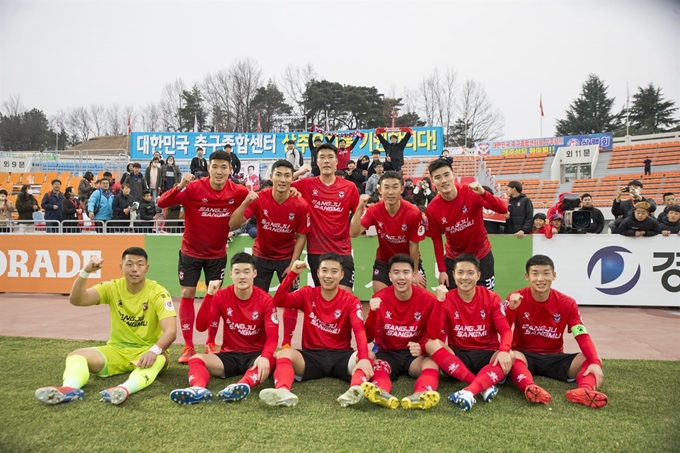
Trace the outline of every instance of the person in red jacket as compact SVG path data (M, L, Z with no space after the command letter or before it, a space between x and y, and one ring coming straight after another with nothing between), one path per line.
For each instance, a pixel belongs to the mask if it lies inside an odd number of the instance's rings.
M551 288L552 283L556 277L553 260L544 255L534 255L527 261L525 277L530 286L509 294L505 303L508 322L515 327L512 348L516 355L510 375L513 382L525 395L528 401L535 403L549 404L552 398L549 393L534 382L533 375L540 375L567 382L576 381L577 388L566 392L566 399L571 402L594 408L601 408L607 404L608 397L597 390L603 382L602 362L597 353L595 346L582 321L579 309L574 299ZM564 335L565 329L573 335L582 352L576 353L564 353Z
M234 284L219 290L222 280L213 280L209 282L208 290L197 316L196 325L198 331L204 332L216 317L224 319L223 341L221 349L217 354L195 354L188 361L189 388L172 390L169 397L178 404L194 404L212 400L213 396L212 392L206 388L211 375L223 378L244 375L237 383L227 385L217 396L220 401L230 402L241 401L249 395L251 388L257 385L267 378L275 365L274 352L278 343L278 323L277 312L270 295L253 284L256 274L254 258L249 254L242 252L232 256L230 276Z

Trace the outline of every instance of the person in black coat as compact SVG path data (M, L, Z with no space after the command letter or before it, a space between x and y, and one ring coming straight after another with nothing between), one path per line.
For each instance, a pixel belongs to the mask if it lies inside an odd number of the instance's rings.
M633 217L626 217L621 223L618 229L619 234L626 236L633 236L637 237L648 236L654 236L659 234L657 221L654 218L650 217L650 210L651 206L649 202L642 201L635 204L634 214Z
M348 163L348 170L344 174L344 179L354 183L357 188L359 194L364 194L364 187L365 179L361 171L362 170L357 169L356 164L354 160L350 160Z
M584 193L581 197L582 205L580 210L590 212L591 216L591 223L589 227L585 230L586 233L593 234L600 234L603 230L605 226L605 222L603 213L598 208L594 207L590 193Z
M526 195L522 193L523 187L521 182L512 180L507 185L506 192L508 196L508 213L505 214L507 220L504 229L504 234L513 234L521 237L531 232L533 225L534 208L531 200Z
M64 193L64 199L62 203L62 220L66 222L63 226L63 233L80 233L81 229L77 221L82 219L83 210L78 197L73 194L73 187L67 187Z
M618 233L618 229L621 223L625 218L632 217L635 209L635 204L644 201L650 204L649 211L652 215L655 211L657 206L653 199L642 196L642 192L643 184L638 180L633 180L626 186L622 186L617 190L617 194L612 203L611 211L615 218L609 225L610 229L613 234ZM624 194L630 195L628 199L621 199Z
M130 185L126 183L121 186L119 194L114 199L112 203L113 216L111 221L109 223L113 228L113 232L130 232L130 224L132 207L134 202L130 195Z
M59 225L63 219L62 214L62 208L64 197L60 190L61 188L61 181L57 179L51 180L52 190L44 194L41 202L41 206L45 213L44 216L46 221L47 231L49 233L59 233Z
M382 135L386 132L386 128L379 128L375 130L375 134L385 150L386 155L389 155L395 171L400 172L404 163L404 150L413 133L412 129L407 127L403 127L399 129L406 134L404 136L399 142L397 135L391 135L389 143Z
M224 150L229 156L233 175L239 175L241 167L241 162L237 155L232 151L232 145L227 144L224 146Z
M664 236L676 235L680 236L680 205L672 205L666 208L666 212L667 216L663 219L658 222L657 231Z
M203 155L203 150L201 147L197 147L196 151L198 156L193 157L190 164L190 172L197 178L199 178L208 175L207 166L207 162ZM174 158L173 161L174 164ZM176 182L179 183L179 181Z

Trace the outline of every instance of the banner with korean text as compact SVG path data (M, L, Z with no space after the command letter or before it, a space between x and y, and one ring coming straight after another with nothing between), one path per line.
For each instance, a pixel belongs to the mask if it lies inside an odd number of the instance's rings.
M599 133L595 134L557 137L551 137L511 140L486 141L475 143L476 154L484 156L487 155L504 155L556 153L558 148L564 146L578 146L595 145L604 150L612 150L613 140L613 133Z

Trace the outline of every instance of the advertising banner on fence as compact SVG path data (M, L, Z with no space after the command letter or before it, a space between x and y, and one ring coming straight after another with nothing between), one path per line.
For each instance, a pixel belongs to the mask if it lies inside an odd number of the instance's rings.
M120 266L122 252L129 247L135 246L144 247L144 235L109 235L105 237L98 235L56 234L52 235L22 235L4 236L0 248L0 291L16 293L70 293L74 279L93 256L103 257L104 265L100 271L91 274L87 284L91 286L99 282L122 277Z
M475 143L476 153L483 156L488 155L503 155L556 153L558 148L564 146L576 146L597 145L603 150L612 150L613 138L613 133L598 133L596 134L556 137L534 138L528 139L489 141Z
M291 139L309 163L310 154L308 145L310 132L274 133L233 133L185 132L132 132L130 139L130 155L132 160L148 161L156 150L164 156L172 155L177 159L190 159L196 156L196 149L199 145L204 149L206 156L216 150L221 150L227 143L231 144L235 153L242 159L276 159L285 158L286 143ZM412 157L436 157L440 155L444 147L443 131L442 127L415 127L413 135L405 148L404 155ZM372 128L360 131L365 134L358 141L351 154L353 160L364 154L370 156L374 149L385 151L376 137ZM401 138L405 135L401 132L387 132L386 138L393 134ZM352 143L354 137L344 137L348 146ZM313 138L318 137L325 141L324 136L320 133L314 133ZM351 133L356 131L339 131L340 134ZM338 138L332 142L337 146Z
M618 235L559 235L549 240L544 237L534 236L533 253L549 255L554 260L558 279L553 284L553 288L572 296L579 305L652 306L680 307L680 241L672 237L629 238Z

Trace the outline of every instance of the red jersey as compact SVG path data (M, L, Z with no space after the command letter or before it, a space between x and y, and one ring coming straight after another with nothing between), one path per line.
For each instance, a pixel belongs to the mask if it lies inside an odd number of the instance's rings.
M551 288L548 300L544 302L538 302L532 296L530 286L514 292L524 296L517 310L506 309L509 323L515 325L513 340L513 349L524 350L537 353L552 354L563 352L563 335L566 327L570 332L573 326L583 324L578 307L574 299Z
M222 352L239 352L248 353L261 351L264 358L270 359L273 355L278 343L278 334L279 330L277 312L270 295L259 288L253 286L251 297L247 300L241 300L235 294L233 284L223 289L218 290L214 296L206 295L197 316L196 326L199 331L205 330L218 313L224 321Z
M337 158L338 162L337 167L338 170L346 170L348 167L348 163L351 157L351 148L346 147L344 148L337 148Z
M307 250L309 254L322 254L328 252L334 252L340 255L351 255L352 247L349 231L350 216L358 204L359 197L356 185L342 178L336 176L334 182L330 185L324 184L319 177L304 178L291 183L309 204L313 228L309 232L307 239Z
M253 248L253 254L258 257L270 260L291 260L293 253L297 234L309 234L311 222L308 203L303 199L298 197L288 197L283 203L279 203L274 199L272 190L266 190L259 193L258 197L246 207L244 215L249 220L254 214L257 219L257 233Z
M351 333L354 332L359 360L368 358L368 351L366 335L363 323L363 314L360 300L350 292L340 289L332 300L328 301L322 297L320 287L305 286L292 293L288 292L293 281L299 275L294 272L289 272L280 285L274 297L274 304L278 307L294 308L304 312L304 321L302 331L302 348L313 350L351 350Z
M397 254L410 254L409 243L423 241L425 233L425 228L421 211L413 204L402 201L399 209L395 215L391 216L385 207L385 203L382 199L376 204L367 208L361 219L361 226L367 229L372 225L376 226L379 244L376 253L376 259L381 262L387 263L391 257Z
M458 293L458 289L454 289L448 292L443 304L444 328L442 332L448 339L448 344L453 348L465 350L499 350L505 352L511 351L512 333L505 315L505 309L499 295L481 286L476 286L474 298L469 303L462 300ZM499 345L498 333L502 337Z
M426 211L428 222L427 235L432 238L439 271L443 273L446 269L442 252L442 232L446 238L446 257L453 259L460 254L469 253L480 259L487 255L491 250L491 245L484 225L483 212L484 207L499 214L508 213L507 202L487 192L480 196L466 185L460 185L456 184L457 194L456 198L450 201L445 201L439 193L428 205Z
M180 191L175 187L163 193L157 202L158 207L165 208L179 204L184 207L185 219L185 228L180 249L182 253L193 258L206 259L218 259L226 256L226 245L228 238L230 217L247 196L249 190L228 180L222 190L215 190L210 185L209 178L202 178L193 181L186 187Z
M366 330L369 342L374 340L381 350L401 350L408 349L408 342L423 343L429 339L439 339L441 324L441 304L431 292L413 285L413 292L411 298L407 301L401 301L396 298L393 287L387 287L375 293L373 297L381 299L380 307L374 311L370 311L366 323Z

